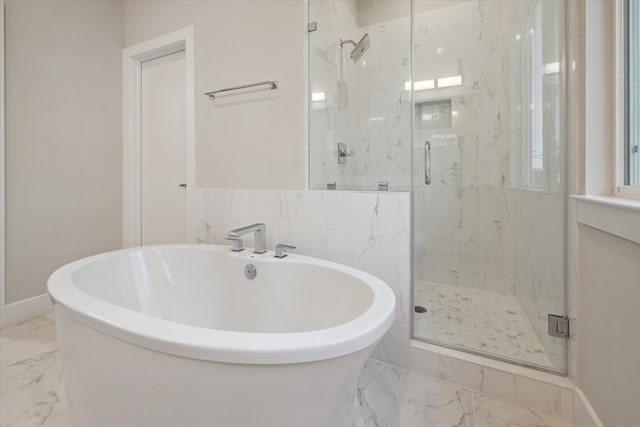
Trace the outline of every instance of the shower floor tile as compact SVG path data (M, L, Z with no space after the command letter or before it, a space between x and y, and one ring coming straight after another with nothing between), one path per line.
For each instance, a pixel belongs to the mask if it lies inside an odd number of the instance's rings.
M553 364L516 297L489 290L423 281L414 281L414 305L421 306L428 310L424 313L415 313L414 331L417 338L441 343L484 353L493 354L500 357L535 365L552 368Z

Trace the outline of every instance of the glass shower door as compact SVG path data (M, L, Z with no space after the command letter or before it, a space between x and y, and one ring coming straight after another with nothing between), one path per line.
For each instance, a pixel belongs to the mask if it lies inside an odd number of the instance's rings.
M308 0L308 21L313 24L308 33L309 89L309 189L328 189L368 191L372 190L407 191L411 188L411 93L408 85L411 73L411 0L358 0Z
M413 206L413 336L417 339L555 372L565 372L565 339L548 334L548 315L565 315L565 171L564 102L564 2L527 0L453 1L446 7L435 9L431 0L414 0L414 99Z

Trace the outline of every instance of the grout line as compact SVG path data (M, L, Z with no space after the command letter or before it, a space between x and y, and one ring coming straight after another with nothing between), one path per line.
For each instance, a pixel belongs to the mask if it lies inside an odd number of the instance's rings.
M475 407L476 409L475 400L476 398L475 393L471 392L471 427L476 427L475 414L476 412Z
M390 427L394 416L397 410L399 402L399 397L404 377L409 370L400 366L401 370L401 375L399 376L398 385L395 393L394 391L392 408L390 412L389 419L388 419L385 427ZM398 365L393 365L396 366Z

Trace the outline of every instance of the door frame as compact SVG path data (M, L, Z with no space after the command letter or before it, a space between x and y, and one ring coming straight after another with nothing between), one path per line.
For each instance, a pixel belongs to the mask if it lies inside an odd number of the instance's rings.
M142 242L142 173L141 166L142 156L141 113L141 85L142 63L178 52L185 51L185 137L186 159L186 220L187 238L189 242L195 243L196 231L193 227L196 208L195 142L194 75L194 26L190 26L123 49L123 247L141 246Z
M4 319L6 311L5 305L6 305L6 257L5 200L6 185L5 178L6 171L5 168L6 155L5 146L5 133L6 131L5 112L5 33L4 0L0 0L0 327L4 326Z

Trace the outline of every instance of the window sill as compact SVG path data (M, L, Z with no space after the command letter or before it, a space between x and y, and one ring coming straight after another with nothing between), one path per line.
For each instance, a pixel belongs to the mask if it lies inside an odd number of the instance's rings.
M575 195L570 197L577 201L577 222L589 226L640 244L640 200L636 200L611 197L594 196L590 195L582 196Z

